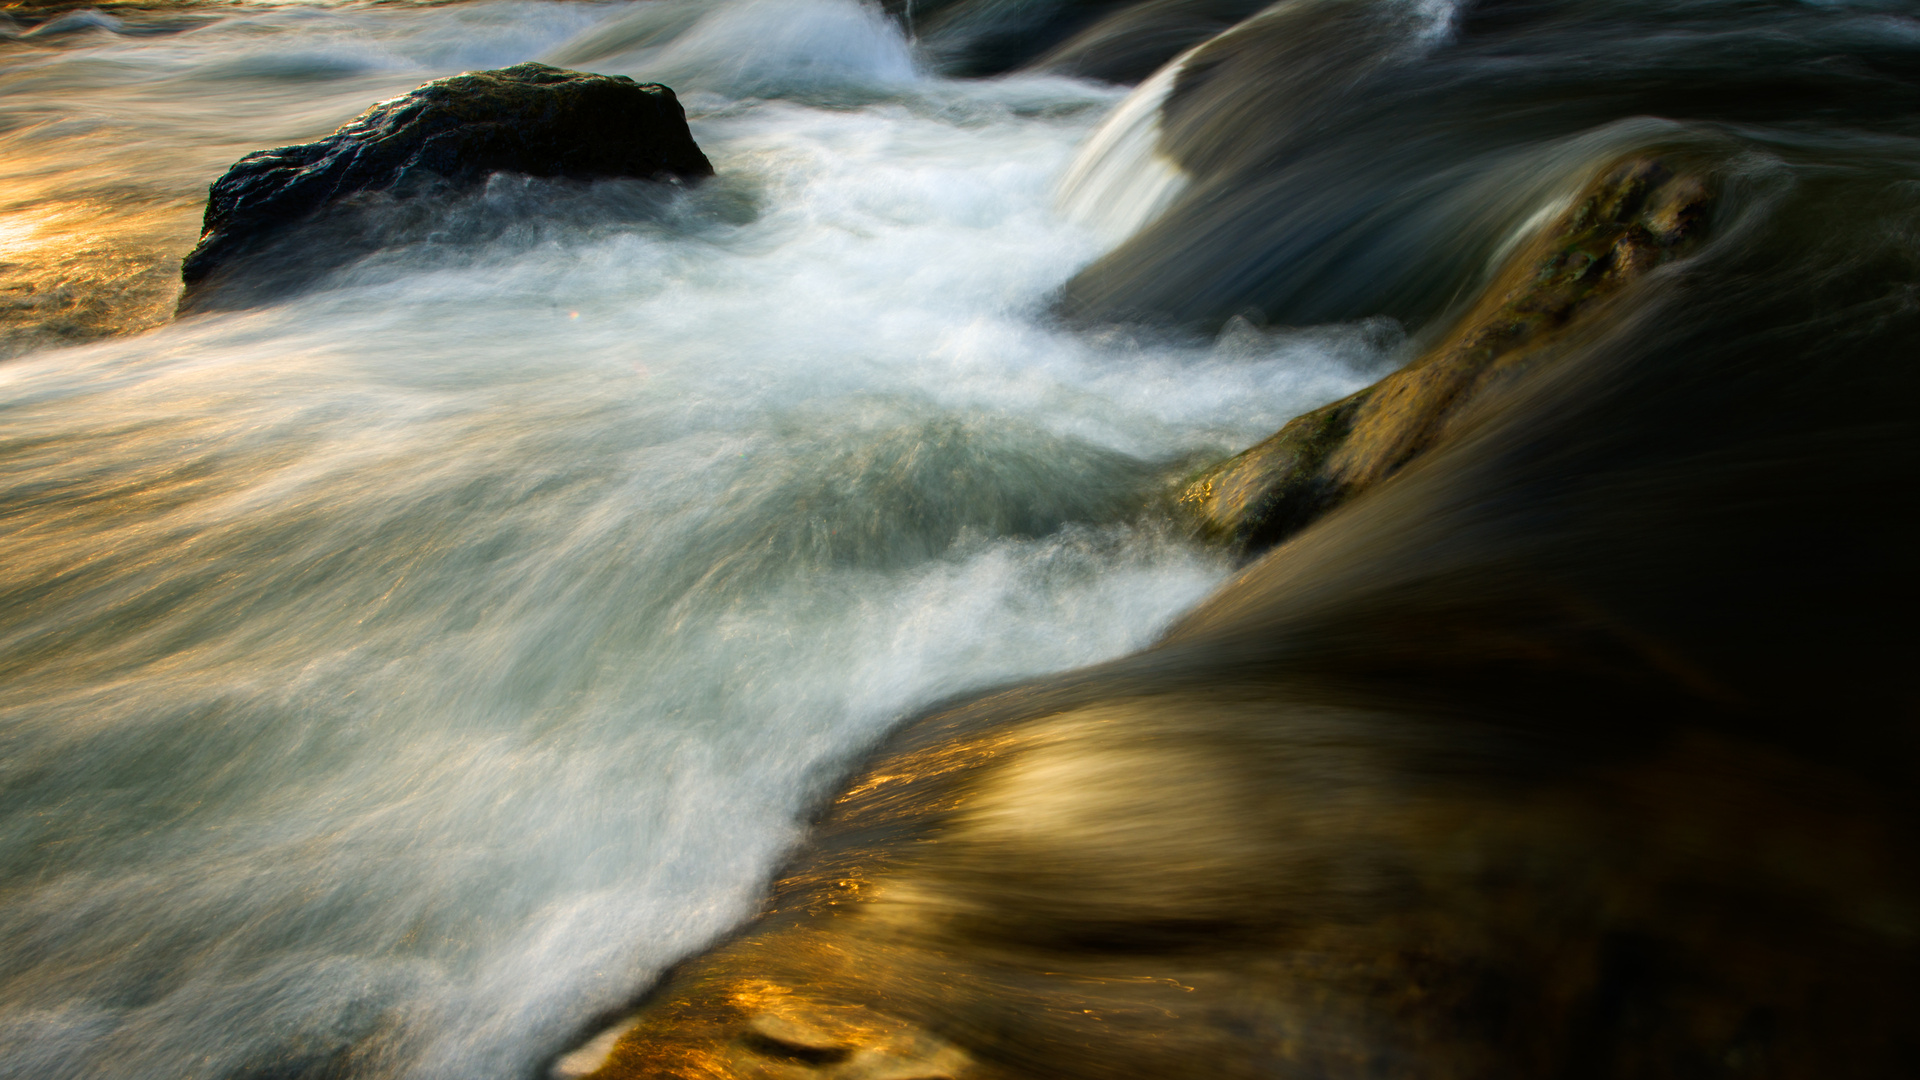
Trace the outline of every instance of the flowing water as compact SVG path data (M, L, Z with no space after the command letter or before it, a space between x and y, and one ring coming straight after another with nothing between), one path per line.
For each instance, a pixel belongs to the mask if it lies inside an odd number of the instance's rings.
M1116 655L1146 643L1228 570L1143 511L1171 468L1248 444L1296 413L1354 389L1391 364L1398 330L1387 322L1273 333L1234 323L1217 341L1066 332L1045 317L1052 292L1114 237L1056 210L1056 186L1121 91L1039 75L964 84L928 74L895 24L849 0L273 7L65 17L0 51L0 259L83 264L124 324L163 324L174 287L162 261L192 243L205 184L245 151L318 136L373 102L445 73L535 59L674 84L719 177L695 190L497 177L483 190L393 224L394 243L295 298L67 349L21 338L0 382L0 1077L524 1077L660 970L746 916L809 806L893 720L946 695ZM80 303L25 275L22 304Z

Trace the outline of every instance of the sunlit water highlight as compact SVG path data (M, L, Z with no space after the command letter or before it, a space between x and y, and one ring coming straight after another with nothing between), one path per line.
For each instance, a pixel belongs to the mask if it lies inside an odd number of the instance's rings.
M1141 511L1177 463L1243 446L1294 414L1364 384L1396 344L1388 326L1179 342L1076 335L1048 325L1047 297L1101 242L1054 210L1057 179L1118 92L1057 79L958 84L918 75L897 31L851 2L751 0L698 15L644 4L270 9L155 38L84 28L84 43L6 58L9 115L43 117L5 137L35 152L38 182L136 187L176 231L194 190L240 151L323 131L373 100L449 71L545 56L601 71L677 78L719 178L695 192L498 179L320 290L261 310L190 319L132 339L30 355L0 368L0 971L0 1075L12 1077L524 1076L660 969L744 916L808 806L887 724L943 695L1112 656L1145 643L1227 571Z

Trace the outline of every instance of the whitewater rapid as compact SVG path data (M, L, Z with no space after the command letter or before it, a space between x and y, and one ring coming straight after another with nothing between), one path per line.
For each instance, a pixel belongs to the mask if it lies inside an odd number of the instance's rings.
M667 965L745 917L808 807L889 724L947 694L1115 656L1140 646L1225 577L1226 563L1157 525L1149 504L1184 464L1233 450L1378 375L1400 343L1390 323L1263 334L1236 323L1216 342L1069 332L1046 317L1050 293L1107 241L1055 208L1059 177L1121 90L1056 78L959 83L925 75L894 25L850 0L747 0L733 5L483 3L425 8L276 6L212 14L164 35L101 23L2 58L12 236L99 209L185 250L205 183L243 151L320 134L373 101L447 72L538 59L673 83L719 176L696 190L500 178L309 293L257 310L197 317L81 348L38 350L0 366L0 970L0 1077L524 1077Z

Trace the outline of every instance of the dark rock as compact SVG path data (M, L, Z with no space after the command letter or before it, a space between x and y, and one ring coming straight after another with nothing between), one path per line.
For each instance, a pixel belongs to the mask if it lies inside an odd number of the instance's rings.
M1122 7L1027 64L1026 68L1126 84L1139 83L1184 50L1216 36L1269 5L1259 0L1148 0Z
M882 7L914 37L922 52L944 74L972 77L989 76L1023 68L1129 83L1143 79L1168 60L1268 6L1268 0L1032 0L1012 4L997 0L883 0Z
M531 62L495 71L471 72L439 80L374 106L321 141L258 152L242 158L211 186L200 241L182 262L182 312L197 306L202 295L232 264L290 226L308 221L337 201L363 192L386 192L401 197L433 189L469 185L499 171L542 177L692 179L712 175L712 166L690 136L682 107L670 88L626 78L573 72Z
M1004 73L1029 62L1074 35L1101 16L1128 6L1123 2L1060 0L1010 4L987 0L882 0L882 8L902 25L939 72L954 76L981 77Z
M1832 9L1808 4L1578 4L1530 1L1449 5L1386 0L1279 3L1207 42L1184 61L1156 115L1156 152L1189 180L1158 217L1063 283L1055 310L1075 324L1141 323L1212 332L1237 316L1272 325L1305 326L1386 315L1417 329L1446 314L1544 193L1578 181L1567 165L1657 145L1713 147L1744 125L1792 122L1811 130L1872 130L1905 139L1920 111L1920 38L1862 35Z
M1392 475L1457 429L1473 402L1552 362L1558 344L1592 311L1645 273L1691 248L1704 233L1711 189L1703 176L1643 157L1612 168L1557 221L1523 249L1439 344L1414 362L1358 393L1296 418L1267 440L1187 480L1178 502L1204 533L1245 553L1257 552L1284 540L1336 506Z

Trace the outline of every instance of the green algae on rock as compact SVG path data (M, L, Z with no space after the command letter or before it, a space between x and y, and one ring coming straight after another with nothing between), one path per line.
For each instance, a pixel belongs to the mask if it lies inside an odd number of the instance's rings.
M1249 555L1279 543L1331 509L1398 471L1460 426L1474 403L1553 361L1559 346L1594 310L1646 273L1691 249L1705 233L1713 189L1703 173L1656 158L1638 157L1612 167L1555 222L1510 259L1505 269L1440 343L1407 366L1351 396L1295 418L1269 439L1184 481L1177 504L1204 534Z
M200 243L182 260L182 312L192 310L234 263L289 227L316 216L331 204L361 192L388 192L400 197L441 186L471 184L494 172L570 178L698 179L714 172L688 131L684 111L670 88L624 77L582 73L529 62L493 71L470 72L431 82L405 95L377 104L321 141L257 152L241 159L210 187Z

